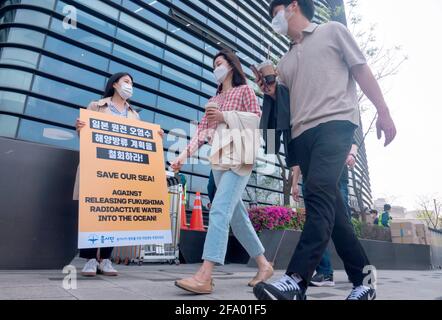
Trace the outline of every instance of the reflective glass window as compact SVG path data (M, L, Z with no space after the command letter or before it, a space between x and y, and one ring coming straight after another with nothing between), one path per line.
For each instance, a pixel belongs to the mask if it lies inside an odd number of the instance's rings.
M0 48L0 63L17 65L26 67L31 68L36 68L38 61L39 53L23 49L7 47L8 48Z
M70 80L76 82L80 84L86 85L99 90L103 90L105 83L105 77L98 74L64 62L42 55L44 56L41 57L39 69L50 74Z
M26 99L26 95L21 94L13 92L5 91L0 91L0 110L18 113L23 113L25 101Z
M38 93L72 103L77 105L87 107L91 101L100 99L100 94L94 93L52 80L40 76L36 76L33 84L32 91Z
M6 69L0 68L0 86L15 88L26 90L29 90L32 78L32 74L30 73L18 70Z
M78 150L78 135L75 130L71 130L41 123L33 121L22 119L20 123L19 129L18 133L17 138L34 142L51 145L57 146L74 150Z
M45 100L39 99L33 97L29 97L26 105L25 114L58 123L63 124L74 126L75 122L79 115L79 110L63 105L50 102Z
M8 115L4 115L0 114L0 136L11 138L15 138L16 133L19 120L17 117L10 116Z

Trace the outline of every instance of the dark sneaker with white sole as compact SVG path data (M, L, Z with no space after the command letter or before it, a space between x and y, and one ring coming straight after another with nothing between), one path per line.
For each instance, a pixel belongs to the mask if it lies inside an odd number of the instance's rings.
M258 300L306 300L305 290L303 290L289 275L284 275L281 279L271 284L268 284L263 282L259 283L254 287L253 292L255 296Z
M310 286L319 287L334 287L335 285L333 274L331 275L326 275L318 273L317 272L313 278L312 278L310 282Z
M359 287L355 287L347 298L346 300L375 300L376 298L376 290L372 288L365 286L357 286Z

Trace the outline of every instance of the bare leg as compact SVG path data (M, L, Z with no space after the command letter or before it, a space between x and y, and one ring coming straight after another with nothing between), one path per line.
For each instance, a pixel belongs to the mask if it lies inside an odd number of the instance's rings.
M256 257L255 257L258 267L258 271L256 275L248 284L250 287L254 287L256 285L261 282L265 282L266 281L272 277L274 272L272 264L268 261L264 255L260 255Z
M211 280L212 278L213 269L215 265L214 263L209 261L205 260L200 268L194 277L197 281L202 282L207 282Z
M271 264L266 258L264 255L260 255L260 256L255 257L255 260L258 266L259 271L264 271L270 269L271 269L272 265Z

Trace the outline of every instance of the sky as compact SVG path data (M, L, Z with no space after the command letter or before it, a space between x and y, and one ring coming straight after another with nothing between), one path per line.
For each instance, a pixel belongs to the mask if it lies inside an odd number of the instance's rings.
M378 26L376 33L378 42L387 46L401 45L408 58L398 74L384 85L387 92L385 97L398 131L397 139L385 149L383 142L377 140L376 134L372 133L367 136L366 143L372 188L373 199L386 198L394 205L404 206L409 210L419 209L418 202L420 197L438 197L442 202L442 80L442 0L359 0L359 12L363 17L363 23L374 23ZM367 127L369 122L366 114L363 121Z

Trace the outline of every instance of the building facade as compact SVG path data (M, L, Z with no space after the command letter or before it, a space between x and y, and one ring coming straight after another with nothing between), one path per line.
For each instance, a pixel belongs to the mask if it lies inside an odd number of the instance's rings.
M124 71L134 76L135 89L132 105L139 111L142 120L159 124L169 134L164 146L167 159L173 159L174 149L178 143L185 144L195 130L194 122L202 119L205 104L216 91L216 84L212 72L213 57L222 47L229 47L238 53L251 86L256 88L250 66L268 58L279 59L289 48L289 40L271 33L271 21L267 14L269 0L247 1L220 0L214 1L184 0L7 0L1 2L0 13L0 136L60 147L78 151L78 138L74 126L80 109L88 105L90 101L99 99L109 76L114 73ZM276 159L262 156L251 178L244 199L266 205L281 203L282 181ZM207 185L210 167L197 163L189 163L182 168L187 179L191 205L196 192L203 193L203 204L207 205ZM355 177L362 185L364 204L371 206L371 195L366 154L362 144ZM343 5L341 0L318 0L316 21L320 23L329 19L329 11ZM207 144L198 153L203 159L208 154ZM345 15L340 12L339 20L345 24ZM362 130L357 137L362 142ZM266 170L272 165L274 170Z

